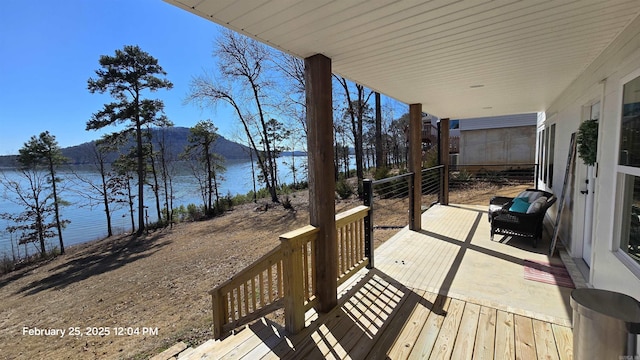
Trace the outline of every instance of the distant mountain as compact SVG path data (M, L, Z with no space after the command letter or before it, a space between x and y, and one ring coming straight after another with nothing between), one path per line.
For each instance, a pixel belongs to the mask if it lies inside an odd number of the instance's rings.
M284 157L299 156L307 156L307 152L303 151L286 151L280 153L280 156Z
M154 149L158 150L158 139L160 139L163 131L168 150L170 154L176 157L182 152L188 143L189 128L181 127L173 127L164 129L152 129L152 137L154 145ZM249 159L249 147L233 142L221 136L216 141L214 145L214 151L226 159L235 160ZM68 164L79 165L93 163L93 151L94 141L78 145L64 148L62 150L63 155L70 159ZM0 156L0 167L15 167L17 155L9 155L7 156ZM106 157L109 163L119 156L116 152ZM128 149L134 146L134 142L130 141L123 149Z

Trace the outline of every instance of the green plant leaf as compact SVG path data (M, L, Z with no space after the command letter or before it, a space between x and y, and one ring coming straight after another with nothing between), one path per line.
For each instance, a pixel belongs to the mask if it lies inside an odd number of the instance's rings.
M577 138L578 152L580 157L586 165L590 166L594 165L596 161L598 132L598 121L593 119L591 120L587 120L582 123L579 128Z

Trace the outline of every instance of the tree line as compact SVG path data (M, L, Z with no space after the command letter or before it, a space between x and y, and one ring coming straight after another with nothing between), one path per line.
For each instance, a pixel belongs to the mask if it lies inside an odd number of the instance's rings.
M224 210L219 184L225 170L224 159L213 151L218 131L212 120L201 120L190 129L189 144L177 160L170 154L164 130L174 125L164 114L164 101L150 97L154 93L174 87L157 60L138 46L128 45L112 54L99 56L99 67L87 82L88 92L110 95L113 100L91 115L86 124L87 131L117 126L121 129L105 135L93 144L92 159L100 180L88 179L77 173L70 179L60 179L56 174L66 161L53 135L47 131L33 137L19 150L18 168L22 181L0 177L5 195L24 210L17 214L1 213L1 217L13 223L6 230L18 235L20 244L37 243L40 255L45 257L45 239L58 237L60 253L64 253L63 230L68 221L61 217L60 207L68 204L60 196L60 184L64 182L82 182L91 190L82 193L89 201L101 204L107 221L107 235L112 236L111 215L116 208L127 207L130 215L132 234L143 235L146 227L145 189L151 189L155 202L154 210L160 226L171 226L173 217L173 180L176 161L186 162L198 184L205 216L215 216ZM278 158L284 150L305 149L307 132L306 121L304 65L302 60L276 51L237 33L226 31L218 38L214 51L218 67L213 71L194 76L186 102L209 108L222 103L233 109L242 134L238 136L249 148L255 197L257 188L265 187L272 202L280 203ZM334 113L335 179L350 177L350 168L355 165L358 184L362 183L367 168L399 167L406 163L408 118L406 114L394 120L393 108L383 108L379 95L340 76L334 76ZM295 178L304 176L305 167L293 158L285 163ZM107 155L115 152L120 155L111 162ZM351 164L351 154L355 155L355 164Z

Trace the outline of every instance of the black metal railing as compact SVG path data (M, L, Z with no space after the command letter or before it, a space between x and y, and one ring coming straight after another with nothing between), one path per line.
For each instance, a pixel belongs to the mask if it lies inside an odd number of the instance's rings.
M428 208L441 201L444 189L443 188L444 166L442 165L441 165L421 170L421 184L422 206Z
M407 226L411 222L409 207L413 200L414 173L407 173L378 180L365 179L363 184L364 194L364 205L370 206L370 215L365 221L365 233L374 238L374 243L385 241L401 229ZM420 213L432 205L438 202L442 195L442 188L444 173L444 166L438 166L422 170L420 174L422 182L421 189L422 198Z
M373 249L376 243L384 242L398 231L411 223L410 205L413 201L413 195L414 173L406 173L378 180L365 179L363 183L364 197L364 205L369 206L369 215L365 219L365 236L368 246L365 250L370 259L373 267ZM449 165L449 172L445 172L445 165L441 165L421 170L421 206L420 213L435 204L443 202L444 192L445 176L448 176L450 190L461 189L480 183L488 183L496 185L514 185L529 184L536 186L538 164L512 164L510 165Z
M481 182L503 185L530 184L537 188L536 175L538 168L537 164L517 164L495 165L472 165L458 164L449 166L449 185L452 189L465 187L471 184Z

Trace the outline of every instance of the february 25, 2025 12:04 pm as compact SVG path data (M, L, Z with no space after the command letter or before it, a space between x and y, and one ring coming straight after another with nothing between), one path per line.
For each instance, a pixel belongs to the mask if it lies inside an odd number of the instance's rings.
M80 337L89 336L137 336L141 335L146 336L158 336L159 332L157 327L77 327L73 326L64 328L48 328L28 327L24 326L22 329L22 335L28 336L58 337L62 338L66 336Z

